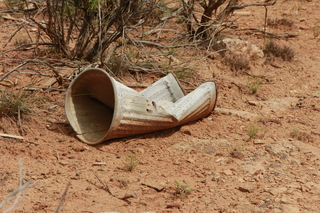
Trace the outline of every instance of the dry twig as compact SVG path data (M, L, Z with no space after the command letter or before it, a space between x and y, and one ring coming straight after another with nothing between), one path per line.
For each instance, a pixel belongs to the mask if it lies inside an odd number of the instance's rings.
M61 206L63 203L65 199L65 197L69 188L71 184L71 182L69 181L62 196L58 205L54 213L57 213L63 209Z
M243 29L240 29L236 31L241 31L248 30L260 32L260 33L269 35L270 37L279 38L288 38L300 36L297 34L287 34L289 33L283 34L278 34L272 33L262 30L255 28L247 28Z
M7 210L3 211L3 213L7 213L11 211L18 206L23 199L25 192L26 189L30 188L30 185L31 181L27 181L26 183L23 183L23 181L25 177L25 171L23 171L23 166L22 161L23 160L19 159L19 187L11 192L0 205L0 209L2 209L4 206L5 205L16 196L16 198L13 204Z
M104 188L108 193L114 197L124 201L128 203L128 204L132 203L127 199L132 198L137 198L137 195L135 193L128 195L126 195L122 197L118 197L112 193L112 192L109 187L107 183L103 181L102 180L94 171L94 170L91 169L91 170L95 176L104 187Z

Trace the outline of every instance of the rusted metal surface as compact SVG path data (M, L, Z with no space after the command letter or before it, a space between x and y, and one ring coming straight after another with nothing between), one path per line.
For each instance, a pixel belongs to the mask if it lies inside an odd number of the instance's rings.
M116 81L112 78L102 69L89 69L84 71L78 76L74 80L70 85L67 91L65 101L65 109L69 122L77 134L78 138L84 142L90 144L97 144L110 139L123 137L166 129L199 119L209 115L215 106L216 100L216 88L214 82L208 82L203 84L192 92L186 95L176 78L170 74L156 82L149 87L142 91L138 92Z

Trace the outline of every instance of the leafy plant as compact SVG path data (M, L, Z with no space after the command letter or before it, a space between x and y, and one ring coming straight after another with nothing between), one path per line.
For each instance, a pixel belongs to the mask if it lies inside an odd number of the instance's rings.
M193 189L188 189L186 188L190 186L188 185L183 185L181 184L177 181L175 181L176 185L176 189L175 193L183 197L188 197L189 194L193 191L195 190Z
M253 124L250 124L246 129L247 134L249 137L249 139L256 137L259 129L259 127Z
M137 156L133 154L130 154L126 156L125 162L124 169L131 172L140 164L140 160Z
M249 89L252 94L255 94L262 85L263 83L263 79L259 77L249 77L248 80L247 84Z

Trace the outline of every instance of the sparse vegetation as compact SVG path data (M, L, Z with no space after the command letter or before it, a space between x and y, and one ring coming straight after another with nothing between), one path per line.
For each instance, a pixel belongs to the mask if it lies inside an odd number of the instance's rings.
M290 28L293 26L294 22L291 20L289 20L285 18L277 19L278 18L274 19L268 19L267 21L267 25L270 27L277 28L281 27Z
M4 0L4 5L5 3L6 7L12 10L22 10L24 5L24 1L22 0Z
M120 180L120 188L127 188L128 186L129 181L124 179L122 180Z
M246 130L247 134L249 137L249 139L256 137L258 133L259 127L257 125L251 124L248 126L247 126Z
M294 58L295 54L295 52L291 47L285 46L282 47L275 43L276 42L271 41L267 43L265 47L264 53L268 55L272 54L273 55L276 57L280 57L281 58L285 61L290 61Z
M227 52L224 57L224 61L229 67L230 65L231 70L236 72L239 71L245 71L250 69L249 62L249 61L246 57L239 55L232 54L231 52Z
M9 116L17 117L20 113L25 113L30 112L31 108L28 102L28 100L25 92L19 92L5 91L1 91L0 94L0 116L6 115Z
M231 157L241 159L245 158L244 157L244 153L243 155L244 147L242 146L237 146L233 148L230 152Z
M15 40L15 44L18 46L20 46L28 44L28 39L24 37L17 37Z
M264 81L262 78L253 76L252 78L251 75L248 79L247 84L249 89L252 94L255 94L262 85Z
M305 132L302 132L297 129L295 129L290 133L290 137L295 138L298 140L306 142L313 142L314 140L312 136L309 136L311 135Z
M130 172L134 171L136 167L140 164L140 160L137 156L133 154L129 154L128 156L127 154L124 164L124 168L126 171L130 171Z
M195 190L193 189L186 189L190 186L188 185L183 185L181 184L177 181L175 181L176 187L176 191L174 192L182 197L188 197L189 194L193 191Z

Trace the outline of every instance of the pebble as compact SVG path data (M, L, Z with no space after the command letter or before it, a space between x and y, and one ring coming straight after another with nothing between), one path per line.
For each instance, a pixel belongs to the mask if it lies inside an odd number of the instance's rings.
M232 176L233 174L232 170L228 169L226 170L224 170L223 173L224 174L228 176Z
M252 193L256 188L256 185L252 183L245 183L238 187L239 191L244 192Z

